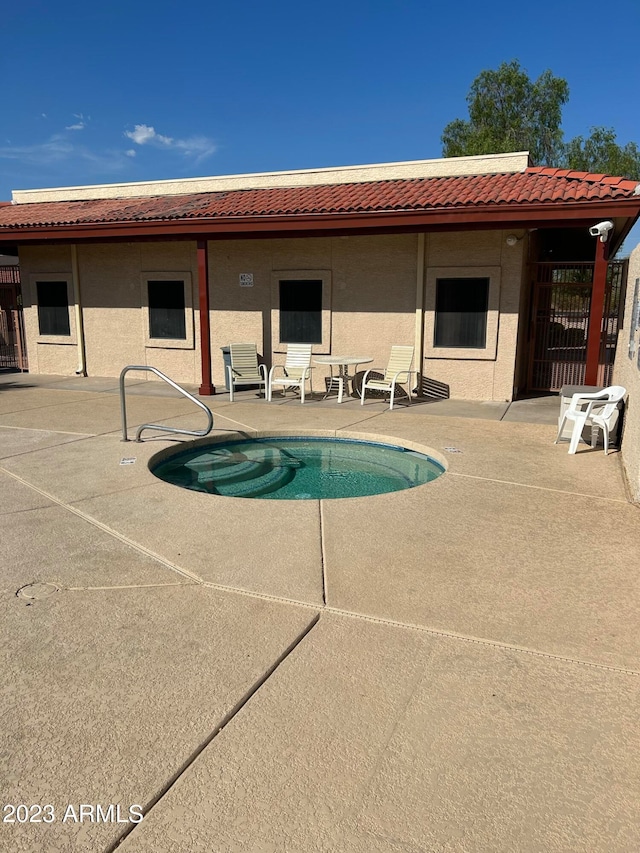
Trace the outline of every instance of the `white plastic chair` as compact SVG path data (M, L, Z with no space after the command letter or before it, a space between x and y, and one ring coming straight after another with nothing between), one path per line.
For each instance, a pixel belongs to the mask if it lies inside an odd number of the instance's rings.
M617 407L619 402L623 400L627 392L623 386L611 386L599 392L587 393L577 393L573 395L569 406L562 417L555 443L560 439L566 422L571 419L574 423L568 454L575 454L579 442L586 424L602 428L604 439L604 452L608 455L609 435L618 415Z
M236 386L257 385L263 386L266 394L267 386L267 374L266 365L258 363L257 348L255 343L231 343L230 348L230 363L227 367L227 384L230 396L230 401L234 401L234 390Z
M394 402L396 386L410 385L412 375L417 375L417 371L411 370L414 351L414 346L392 346L389 361L382 379L378 378L369 379L369 374L373 371L379 372L381 368L372 368L366 371L363 378L361 389L361 405L364 405L366 389L368 389L390 393L390 410L394 409ZM406 391L409 403L411 405L411 390L409 386Z
M270 369L267 387L267 401L271 403L273 386L281 386L284 397L288 388L300 388L301 403L304 404L305 398L305 384L308 378L311 392L312 391L311 378L311 364L312 344L289 344L284 365L275 365ZM275 377L275 372L281 369L285 372L283 377Z

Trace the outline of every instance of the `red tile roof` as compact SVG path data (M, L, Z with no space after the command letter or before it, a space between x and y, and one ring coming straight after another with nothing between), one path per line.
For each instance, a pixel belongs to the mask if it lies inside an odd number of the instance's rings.
M631 199L637 195L638 182L610 176L544 167L530 167L523 172L474 176L436 177L343 184L208 192L179 195L14 204L0 207L0 233L32 227L54 227L155 222L226 222L257 218L439 211L461 211L475 208L518 209L525 216L527 207L534 205L550 206Z

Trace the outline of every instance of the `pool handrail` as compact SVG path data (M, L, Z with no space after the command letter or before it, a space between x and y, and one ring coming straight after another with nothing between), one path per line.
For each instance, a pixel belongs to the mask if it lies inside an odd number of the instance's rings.
M211 410L203 403L155 367L144 365L127 365L121 371L119 380L122 426L122 441L129 442L127 427L125 393L125 375L132 370L150 372L157 376L204 410L207 414L208 422L206 429L200 430L189 430L150 423L140 425L136 432L135 442L141 442L140 435L144 429L154 429L179 434L201 437L207 436L213 427L213 416Z

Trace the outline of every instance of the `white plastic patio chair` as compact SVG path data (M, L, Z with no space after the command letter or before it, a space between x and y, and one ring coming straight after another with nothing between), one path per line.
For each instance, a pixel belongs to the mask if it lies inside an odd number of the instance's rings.
M364 405L366 389L390 393L390 410L394 409L394 400L397 386L410 385L412 375L417 375L417 371L411 370L414 352L414 346L392 346L389 361L382 378L368 378L372 371L380 372L381 368L372 368L366 371L363 378L361 389L361 405ZM407 387L406 391L409 404L411 404L411 388Z
M618 403L623 400L627 392L623 386L611 386L599 392L587 393L577 393L573 395L569 406L562 417L555 443L559 441L566 423L569 419L574 422L568 453L574 455L586 424L602 428L604 440L604 452L608 455L609 435L618 417Z
M267 401L271 403L273 386L281 386L285 397L287 389L299 387L302 405L305 400L305 382L309 380L310 389L312 393L311 374L312 369L311 364L312 344L289 344L284 365L275 365L270 369L267 387ZM274 375L277 370L283 370L285 375L279 378Z
M230 401L234 401L234 391L237 386L256 385L263 385L266 396L267 382L267 370L265 364L258 364L257 348L255 343L231 343L230 348L230 363L227 367L227 386L229 390Z

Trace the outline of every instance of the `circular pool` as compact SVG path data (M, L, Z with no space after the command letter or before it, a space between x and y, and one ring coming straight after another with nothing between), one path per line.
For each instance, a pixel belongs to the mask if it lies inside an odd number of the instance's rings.
M150 460L149 467L155 476L173 485L200 492L223 496L280 500L298 500L360 497L404 490L428 483L445 473L444 465L427 455L404 447L361 440L302 436L272 437L224 442L197 442L188 449L177 452L164 451Z

